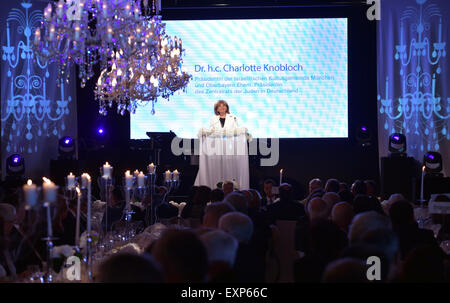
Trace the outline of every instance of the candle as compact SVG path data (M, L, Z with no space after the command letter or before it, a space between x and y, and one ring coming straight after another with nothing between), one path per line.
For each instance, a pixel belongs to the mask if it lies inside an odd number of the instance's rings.
M78 21L76 22L75 23L75 40L78 41L80 37L80 26Z
M131 189L133 186L133 176L131 176L130 172L128 169L125 173L125 186L127 189Z
M112 167L107 161L103 166L103 177L109 179L107 178L111 178L112 174Z
M38 194L36 185L31 182L33 181L29 179L25 185L24 184L23 188L25 199L26 205L33 207L35 204L36 206Z
M103 16L106 17L107 15L107 7L106 3L103 3L102 7L103 11Z
M424 201L424 182L425 168L427 167L423 166L422 168L421 183L420 201L422 204Z
M40 30L38 27L35 32L34 40L34 44L37 45L39 44L40 40Z
M439 27L439 31L438 35L439 39L438 42L440 43L442 42L441 38L442 40L442 18L440 18Z
M403 40L404 42L403 37L403 22L401 22L400 27L400 45L403 45Z
M44 11L44 17L47 22L49 21L51 17L52 7L50 3L49 3Z
M63 12L63 5L62 1L60 1L57 6L57 14L58 18L62 18Z
M142 171L137 175L138 187L140 188L145 187L145 176Z
M280 178L279 183L281 186L282 182L283 168L282 170L281 168L280 173Z
M47 234L48 238L52 238L53 234L52 233L52 221L50 208L50 204L49 202L45 202L44 205L45 208L46 206L47 223Z
M174 170L173 175L173 179L174 181L178 181L179 179L179 172L176 170Z
M54 39L55 28L54 25L51 25L50 29L49 38L50 41L53 41Z
M171 179L171 172L168 170L167 170L164 175L165 175L165 181L170 181Z
M148 164L148 171L150 174L154 174L155 172L155 168L156 168L154 164L152 162L149 166Z
M110 27L108 27L107 32L108 33L107 36L109 42L111 42L112 38L112 28Z
M43 181L44 181L43 185L44 201L45 202L53 203L55 202L57 198L57 194L58 186L57 186L49 179L45 177L43 177Z
M136 169L133 174L135 178L136 177L139 175L139 171Z
M10 35L9 22L6 23L7 27L7 44L9 48L10 45Z
M81 191L79 187L76 187L77 197L77 202L76 221L76 227L75 244L78 248L80 244L80 225L81 199Z
M75 188L75 177L72 173L71 171L70 173L67 177L67 187L68 189L72 189Z
M87 231L88 235L90 234L91 230L91 204L92 206L91 199L91 177L86 173L85 172L82 176L83 178L83 175L86 180L87 194Z
M81 176L81 188L87 188L88 186L89 179L90 177L87 173L83 173Z

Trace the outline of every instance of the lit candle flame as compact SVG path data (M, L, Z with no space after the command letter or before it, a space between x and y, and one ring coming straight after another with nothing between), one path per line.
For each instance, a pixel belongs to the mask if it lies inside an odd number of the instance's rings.
M28 179L27 184L29 186L33 185L32 184L32 180L30 179Z
M83 172L82 177L87 178L90 183L90 181L91 179L89 174L85 173L84 174Z
M77 187L75 188L78 196L81 196L81 192L79 188L80 187Z
M43 181L47 184L51 184L52 183L51 180L45 177L43 177Z

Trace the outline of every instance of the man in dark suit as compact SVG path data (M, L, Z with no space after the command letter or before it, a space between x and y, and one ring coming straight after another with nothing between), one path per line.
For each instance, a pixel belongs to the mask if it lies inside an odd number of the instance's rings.
M305 215L305 211L304 207L301 203L295 202L293 198L292 187L289 183L282 183L279 189L279 195L280 199L279 202L269 205L267 208L268 217L269 217L273 223L277 220L283 220L298 221L301 217Z
M261 205L262 207L266 207L274 203L277 198L278 198L277 195L274 194L274 191L275 181L271 179L267 179L264 181L264 185L263 196L261 200Z
M438 245L433 233L433 231L425 229L419 228L417 223L414 218L414 213L413 208L409 202L405 200L400 200L392 204L389 210L389 215L391 219L393 229L399 239L401 258L405 258L408 253L417 247L425 245Z

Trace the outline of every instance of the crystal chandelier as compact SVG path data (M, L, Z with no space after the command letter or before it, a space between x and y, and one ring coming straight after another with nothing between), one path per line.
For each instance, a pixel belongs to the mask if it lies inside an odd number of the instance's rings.
M123 114L127 111L134 114L138 104L152 103L151 113L155 114L154 105L158 97L168 99L176 90L185 89L191 77L182 70L182 41L175 36L173 40L165 34L165 25L161 21L161 16L154 16L149 20L143 21L142 25L133 29L134 33L129 33L127 47L136 50L132 56L128 56L121 48L113 52L107 68L103 69L97 82L94 95L99 102L101 114L106 115L107 109L112 107L116 102L118 113ZM143 43L141 37L145 37L146 43Z
M116 102L118 112L124 114L126 109L134 114L137 105L152 101L152 114L154 114L154 104L158 97L167 98L176 91L186 87L191 77L181 69L183 49L180 38L173 39L165 34L165 24L161 22L160 9L160 2L155 0L149 5L148 0L61 0L54 5L49 4L44 11L44 20L39 28L35 30L34 46L37 62L57 63L59 79L69 82L69 70L76 64L79 68L78 76L81 81L81 87L94 76L94 66L99 65L101 73L95 89L95 95L100 107L99 112L105 115L108 107L112 107Z

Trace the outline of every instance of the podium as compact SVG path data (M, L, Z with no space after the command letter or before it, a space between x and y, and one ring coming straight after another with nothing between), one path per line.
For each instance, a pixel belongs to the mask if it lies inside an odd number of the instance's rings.
M238 184L240 189L245 189L249 188L249 164L247 138L246 134L242 133L235 135L203 135L199 137L199 170L194 185L197 186L205 185L213 189L217 187L218 182L235 179Z

